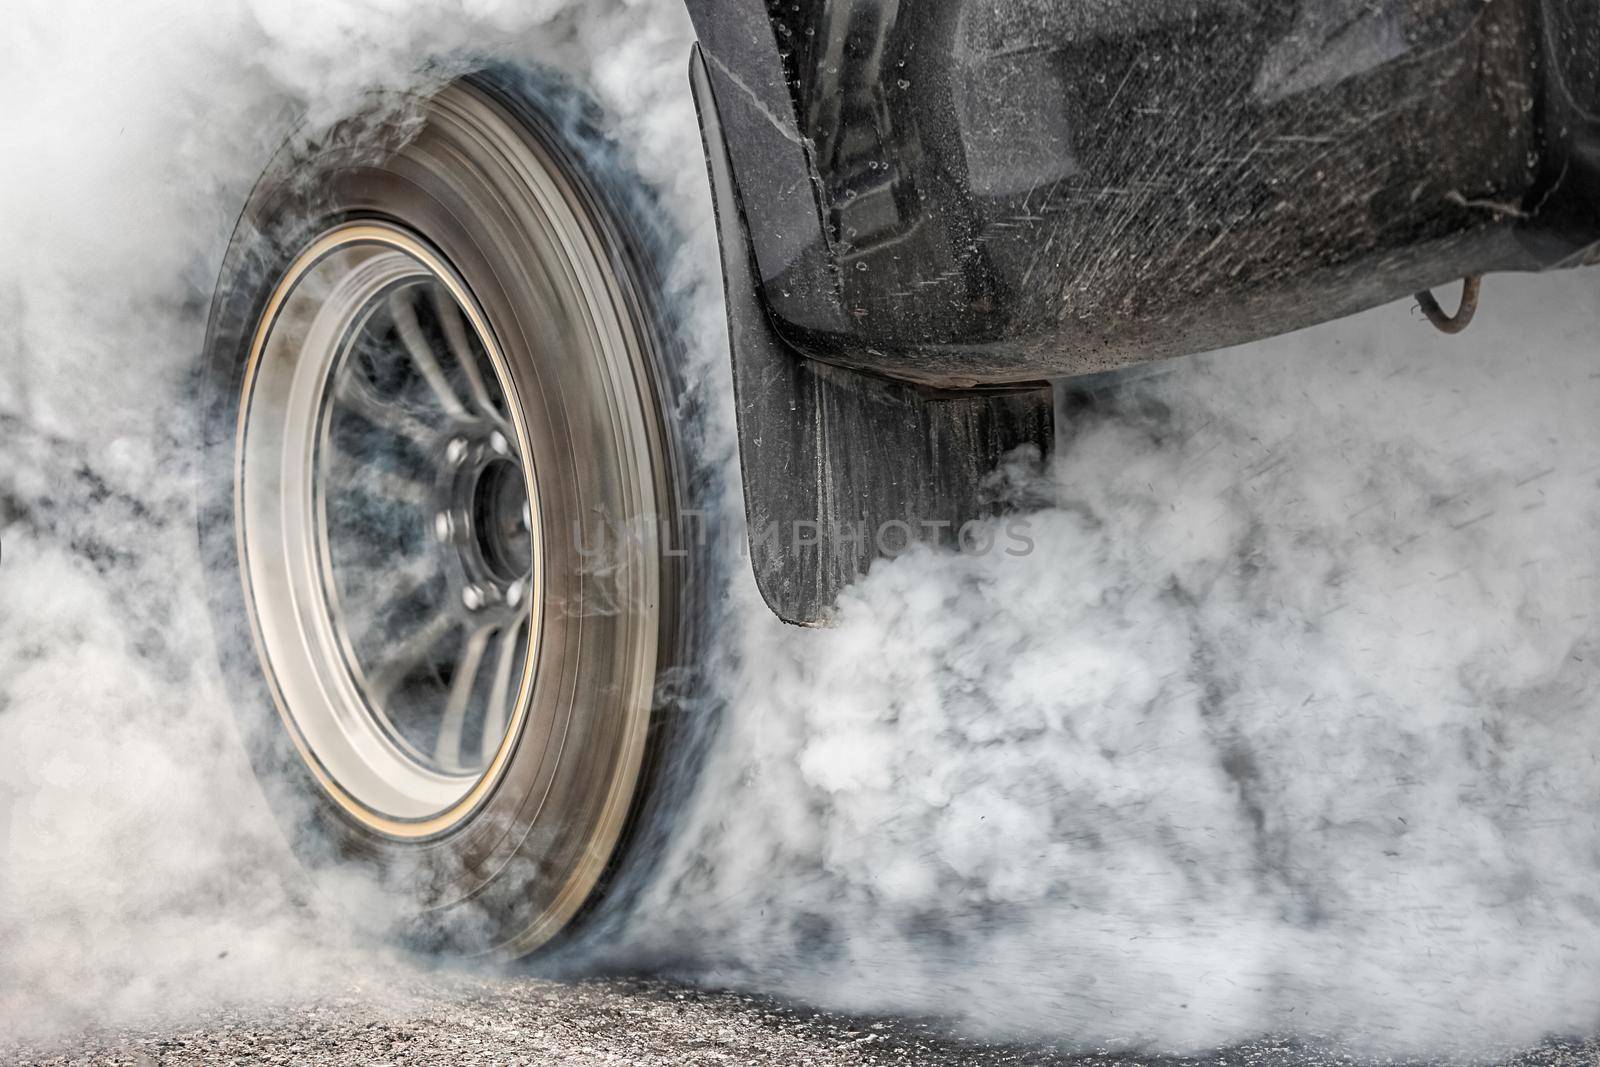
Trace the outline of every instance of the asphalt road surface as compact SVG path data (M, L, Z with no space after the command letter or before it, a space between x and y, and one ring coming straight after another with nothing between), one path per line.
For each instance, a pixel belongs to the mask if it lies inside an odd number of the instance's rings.
M190 1024L87 1035L60 1044L22 1048L0 1041L0 1062L27 1064L163 1064L472 1065L481 1064L650 1065L666 1064L837 1065L899 1064L1108 1067L1353 1067L1363 1061L1338 1048L1264 1041L1193 1059L1085 1052L1038 1045L981 1043L952 1036L934 1022L849 1017L809 1010L739 993L702 991L654 981L612 980L563 984L531 978L478 978L444 976L413 979L399 987L377 991L354 988L339 997L309 1005L217 1013ZM1600 1041L1550 1045L1503 1062L1516 1067L1589 1067L1600 1062Z

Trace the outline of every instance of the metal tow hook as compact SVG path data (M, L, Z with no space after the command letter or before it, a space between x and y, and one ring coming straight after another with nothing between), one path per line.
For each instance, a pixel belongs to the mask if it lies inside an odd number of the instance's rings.
M1477 308L1482 275L1469 275L1464 278L1460 303L1454 316L1447 315L1429 290L1416 293L1415 298L1427 319L1439 330L1447 334L1461 333L1471 322Z

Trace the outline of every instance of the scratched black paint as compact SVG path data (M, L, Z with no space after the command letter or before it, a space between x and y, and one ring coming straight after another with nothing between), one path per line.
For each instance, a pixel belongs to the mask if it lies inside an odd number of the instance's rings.
M751 543L757 582L772 609L790 622L822 622L837 592L866 569L878 553L837 542L836 525L933 518L956 525L988 513L983 477L1012 446L1051 444L1049 392L1040 383L1258 339L1362 310L1467 275L1579 265L1600 260L1600 0L687 0L702 48L692 67L713 180L726 279L747 509L751 523L821 527L823 542L812 559Z
M769 308L784 339L807 355L892 376L947 385L1054 377L1235 344L1338 317L1473 273L1564 266L1595 259L1600 218L1600 2L1589 0L689 0L711 68Z

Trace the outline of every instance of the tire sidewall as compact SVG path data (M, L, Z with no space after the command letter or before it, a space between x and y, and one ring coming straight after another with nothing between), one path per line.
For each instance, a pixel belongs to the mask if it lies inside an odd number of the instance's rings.
M252 195L224 259L202 357L202 432L196 495L210 609L219 657L242 737L264 792L295 851L318 885L345 905L345 913L375 934L400 937L417 946L461 952L522 952L516 936L531 921L528 888L540 879L540 855L549 844L525 834L528 782L514 792L516 762L489 797L460 827L427 841L399 843L356 825L320 786L281 720L250 633L234 513L234 449L248 356L258 321L274 288L298 253L321 232L358 218L386 218L362 199L396 178L387 165L407 142L407 123L390 121L346 123L314 147L285 146ZM596 111L582 94L548 75L502 70L476 74L471 85L526 127L584 196L619 280L631 288L652 365L648 390L664 431L660 459L669 494L659 509L674 516L705 479L695 476L676 431L687 403L680 373L682 336L660 282L672 239L642 184L632 177L621 149L600 135ZM575 919L591 914L604 889L616 882L623 857L642 835L659 838L663 755L681 741L699 703L691 663L701 626L704 555L663 559L657 675L671 684L657 684L641 779L628 821L597 886ZM494 266L478 265L478 283L493 283ZM672 766L686 767L681 751Z

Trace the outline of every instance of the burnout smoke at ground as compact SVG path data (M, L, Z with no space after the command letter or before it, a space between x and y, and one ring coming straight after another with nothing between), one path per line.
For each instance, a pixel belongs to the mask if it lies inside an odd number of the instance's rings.
M707 194L684 72L690 40L684 12L668 5L623 2L333 2L44 4L11 5L0 45L0 78L12 103L0 125L5 158L0 236L13 252L0 261L0 666L0 1036L116 1024L150 1011L185 1013L209 1005L309 997L356 981L378 998L398 960L346 934L346 922L310 893L253 783L217 676L195 544L191 490L193 373L220 258L253 182L286 137L314 135L345 116L404 108L394 90L424 91L472 65L497 61L570 71L614 119L614 132L681 224L687 249L709 249ZM714 343L696 358L726 362Z
M1020 462L1010 474L1018 498L1048 504L1028 521L1038 549L1024 557L917 554L878 569L845 599L839 628L805 635L758 627L742 639L747 663L691 843L653 918L681 916L661 934L718 944L723 974L837 1005L956 1014L980 1028L1194 1048L1268 1031L1340 1033L1380 1050L1467 1054L1593 1028L1600 998L1599 714L1600 462L1599 284L1582 275L1492 280L1487 312L1466 338L1436 336L1405 303L1281 340L1184 362L1064 425L1066 445L1047 471Z
M1037 547L1025 557L914 554L880 567L844 600L840 627L812 634L779 626L737 570L720 655L728 714L639 918L607 952L836 1007L950 1014L981 1031L1189 1048L1271 1032L1332 1032L1388 1050L1463 1048L1594 1029L1600 997L1600 655L1594 607L1600 594L1600 281L1585 274L1488 281L1480 321L1461 339L1437 337L1405 303L1292 337L1186 362L1071 421L1048 469L1020 459L1008 475ZM423 87L445 75L432 59L533 58L581 72L690 238L678 286L698 288L696 374L707 396L727 398L703 169L684 74L688 27L671 4L268 4L20 8L4 46L5 247L30 250L0 264L0 540L0 794L7 837L0 873L0 1018L36 1030L224 1002L303 997L357 980L380 996L388 960L307 894L247 774L210 661L183 464L186 390L217 260L254 175L301 116L315 127L371 106L371 91ZM711 465L730 470L725 423L706 433Z

